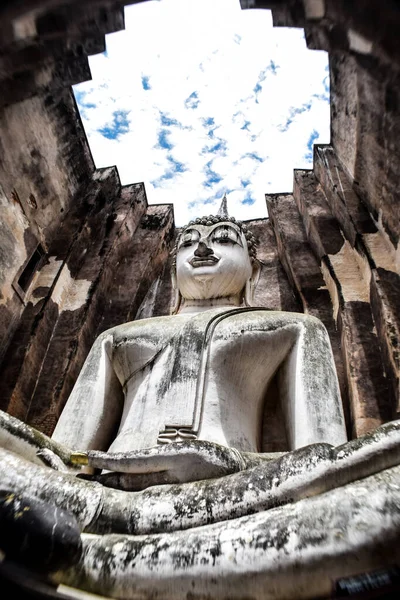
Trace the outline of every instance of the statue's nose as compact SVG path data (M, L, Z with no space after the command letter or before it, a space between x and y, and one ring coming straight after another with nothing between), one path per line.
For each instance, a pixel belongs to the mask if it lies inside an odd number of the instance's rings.
M206 245L203 241L200 241L196 250L194 251L194 255L199 257L203 257L208 256L211 254L213 254L213 250Z

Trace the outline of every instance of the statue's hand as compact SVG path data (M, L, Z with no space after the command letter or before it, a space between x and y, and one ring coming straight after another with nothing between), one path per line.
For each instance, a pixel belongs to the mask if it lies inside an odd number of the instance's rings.
M0 446L28 460L37 464L44 464L56 470L73 474L77 472L74 462L71 461L71 450L63 445L56 442L44 434L14 417L0 410Z
M57 471L66 472L71 472L71 468L68 467L59 455L55 453L52 449L48 448L42 448L36 451L36 455L45 465Z
M93 477L105 486L134 491L140 490L154 485L176 483L183 483L220 477L243 470L246 466L242 456L236 449L225 447L211 442L195 441L179 442L126 453L107 453L95 451L88 451L86 463L89 467L109 471ZM82 453L77 460L82 464Z

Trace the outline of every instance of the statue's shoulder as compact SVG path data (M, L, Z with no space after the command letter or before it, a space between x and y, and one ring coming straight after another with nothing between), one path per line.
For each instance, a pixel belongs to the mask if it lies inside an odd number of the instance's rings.
M157 339L169 337L175 333L187 320L187 315L175 315L171 316L166 316L154 317L132 321L115 326L101 333L97 339L99 341L108 339L115 344L128 339L139 338L155 338Z
M229 322L235 321L237 325L243 326L250 329L270 329L276 327L281 327L289 324L302 323L306 325L323 325L320 320L313 316L302 313L274 310L267 309L263 307L248 307L237 310L231 310L226 312L225 317L229 317Z

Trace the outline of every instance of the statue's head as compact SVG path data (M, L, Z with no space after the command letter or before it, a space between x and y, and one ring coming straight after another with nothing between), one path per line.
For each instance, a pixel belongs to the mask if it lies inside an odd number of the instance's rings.
M175 313L179 308L182 300L210 300L218 298L227 298L238 297L240 303L251 305L255 286L259 271L259 266L256 256L255 238L245 225L235 219L226 215L218 215L199 218L192 221L182 230L177 239L174 249L174 256L173 279L176 290Z

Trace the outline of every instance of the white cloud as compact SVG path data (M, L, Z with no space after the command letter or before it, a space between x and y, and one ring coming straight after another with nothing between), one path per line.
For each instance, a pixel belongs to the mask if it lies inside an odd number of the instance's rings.
M265 10L242 11L238 0L161 0L125 7L126 30L107 36L107 54L90 57L93 80L74 87L97 168L116 164L123 184L144 181L150 204L174 202L177 225L181 225L191 218L215 211L224 192L228 191L230 212L238 218L266 217L265 192L292 191L293 168L311 168L308 144L312 134L315 142L329 143L329 108L325 86L327 59L326 53L307 50L302 30L273 28L270 12ZM242 203L253 199L255 204Z

